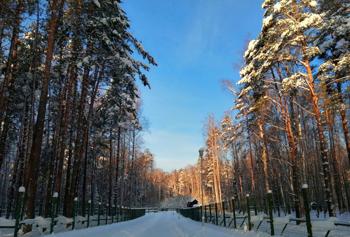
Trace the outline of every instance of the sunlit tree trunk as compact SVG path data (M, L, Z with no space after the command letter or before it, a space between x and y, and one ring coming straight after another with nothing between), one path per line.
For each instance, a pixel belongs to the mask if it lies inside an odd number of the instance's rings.
M350 137L349 132L348 121L346 116L346 112L345 108L346 108L343 97L342 93L342 85L341 83L337 83L337 87L339 102L339 113L341 118L341 122L343 131L346 148L347 152L347 156L349 164L350 166Z
M261 154L261 158L263 163L264 181L264 189L266 193L271 189L270 187L270 183L269 178L270 180L271 174L270 161L268 155L267 143L265 135L264 127L263 123L261 119L259 119L258 124L259 138L262 144L261 149L262 149Z
M323 175L325 190L325 194L327 206L327 211L328 209L329 216L334 216L333 208L332 203L332 188L330 172L329 166L328 157L327 143L325 138L324 133L321 116L321 112L319 106L319 98L315 91L314 79L313 77L311 68L309 60L306 57L303 62L307 72L308 82L308 86L310 93L313 111L316 122L317 129L320 146L321 158L323 171Z
M301 218L300 209L300 203L299 199L300 195L299 188L300 190L299 177L299 171L297 159L298 150L297 143L295 136L296 132L295 123L296 117L295 119L294 102L295 99L293 95L289 96L289 98L284 98L281 94L279 88L277 88L277 83L275 83L275 87L277 95L278 95L280 110L283 119L286 135L287 135L289 156L290 161L292 170L292 187L295 212L297 218ZM280 83L282 80L282 74L280 69L278 67L277 71ZM273 77L275 82L277 82L275 75L273 70L271 70L272 77ZM288 74L288 70L286 69L286 70Z

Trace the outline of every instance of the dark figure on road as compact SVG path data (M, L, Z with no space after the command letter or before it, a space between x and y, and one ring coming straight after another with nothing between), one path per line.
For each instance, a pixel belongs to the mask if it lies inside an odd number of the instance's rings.
M191 202L189 202L187 203L187 207L192 207L197 204L198 204L198 201L196 199Z

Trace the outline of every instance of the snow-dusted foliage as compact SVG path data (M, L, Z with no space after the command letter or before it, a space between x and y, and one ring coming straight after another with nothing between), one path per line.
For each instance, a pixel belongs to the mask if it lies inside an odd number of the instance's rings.
M331 170L332 166L328 159L335 159L337 152L334 146L334 139L345 139L345 144L340 145L346 152L341 161L331 161L345 163L350 159L350 141L347 118L348 103L344 100L349 89L349 34L349 2L340 0L265 0L262 5L265 11L261 31L256 38L250 41L244 54L244 64L240 71L239 90L236 95L234 108L237 112L237 131L242 128L242 135L248 135L248 152L250 158L253 154L252 140L259 144L255 151L261 159L264 175L268 177L274 176L273 172L276 168L274 161L276 154L274 141L282 142L286 150L285 155L292 166L287 168L292 173L291 184L294 195L295 209L299 209L299 195L300 180L309 179L305 154L309 152L310 146L306 148L303 142L304 136L310 132L305 124L313 124L317 131L317 141L321 145L317 149L321 154L315 157L315 161L320 165L322 175L319 180L323 180L322 186L325 197L322 201L332 216L334 197L331 193L339 190L340 180L335 184L329 181L341 170ZM338 134L335 138L333 121L338 118L339 129L344 134ZM271 186L271 178L265 178L265 187ZM254 170L246 179L254 179ZM270 133L273 137L265 137ZM325 134L332 134L327 138ZM298 158L303 164L297 162Z
M322 54L323 62L319 69L319 77L321 78L333 77L327 79L327 82L333 81L335 82L342 83L349 80L348 76L350 71L349 67L350 61L349 57L350 41L350 14L349 10L350 4L342 1L331 1L331 3L324 2L321 6L325 10L324 19L321 29L321 35L317 40L317 44Z
M133 204L137 205L144 194L125 187L125 183L134 184L138 173L144 169L135 170L135 164L142 153L140 132L141 128L140 102L138 84L151 87L146 74L150 67L156 65L154 58L144 49L140 41L131 34L129 20L119 0L99 0L73 1L54 0L50 1L7 1L1 4L0 18L7 20L1 21L0 56L0 170L6 178L2 187L1 209L6 211L8 216L15 213L15 202L19 199L18 188L24 185L26 199L23 216L33 220L40 208L40 214L47 217L50 213L54 193L59 193L56 198L59 205L59 213L71 217L75 198L82 203L78 210L86 215L88 199L92 199L93 204L99 201L118 204L130 205L130 195L136 200ZM142 183L147 185L153 181L147 180Z

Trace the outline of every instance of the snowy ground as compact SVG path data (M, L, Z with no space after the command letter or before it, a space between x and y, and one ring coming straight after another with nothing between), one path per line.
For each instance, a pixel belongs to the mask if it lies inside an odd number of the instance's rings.
M211 236L224 237L228 236L245 237L270 236L270 226L262 213L256 216L251 212L252 232L247 233L245 232L247 220L243 221L242 214L236 213L238 230L233 230L232 213L226 211L226 228L223 227L223 220L222 216L218 215L218 223L222 226L216 226L212 224L203 224L188 219L173 211L164 212L148 213L144 216L135 220L122 222L111 224L111 219L106 226L105 220L101 220L101 226L97 227L92 227L97 225L96 216L91 217L90 228L86 229L86 223L81 223L86 218L78 216L76 219L76 230L71 232L71 227L66 228L67 224L72 222L72 219L67 218L60 216L56 218L57 224L53 229L56 234L50 235L46 237L145 237L204 237ZM350 213L337 213L337 217L330 218L323 216L317 217L315 213L311 213L312 221L313 236L318 237L324 237L330 229L329 237L350 237L350 227L340 226L335 226L334 223L338 222L350 224ZM274 221L275 232L276 236L280 236L284 227L286 227L282 236L293 237L307 236L305 223L298 225L288 220L294 215L278 217L275 214ZM24 235L19 234L19 236L28 237L38 237L49 233L51 218L46 218L38 217L33 220L28 219L22 222L33 224L33 231ZM13 229L0 228L0 237L13 237ZM14 226L14 220L8 220L0 217L0 226ZM208 223L210 217L207 215ZM212 223L215 220L211 218Z
M167 212L149 213L142 217L131 221L124 222L103 226L55 234L48 236L53 237L117 237L115 236L122 237L215 237L245 237L266 236L262 233L257 234L253 232L245 233L208 224L202 224L183 217L172 211Z
M348 213L343 214L337 213L337 217L328 218L322 215L318 217L316 216L316 212L312 212L311 214L313 237L324 237L329 230L330 232L327 237L350 237L350 227L344 226L337 226L333 224L337 222L350 224L350 214ZM295 218L295 214L284 216L278 217L277 213L274 213L274 227L276 236L298 237L307 236L307 230L305 222L300 224L301 225L296 225L295 221L290 221L290 218ZM270 233L270 225L264 217L268 217L265 214L261 213L256 216L252 210L251 215L252 230L261 234L262 232L266 233ZM247 219L239 218L238 217L242 217L242 214L236 213L237 219L237 228L240 230L246 229ZM231 217L226 220L228 227L233 229L232 217L232 213L226 211L226 217ZM222 226L223 220L222 216L218 215L218 222ZM214 223L214 216L212 219L212 223Z

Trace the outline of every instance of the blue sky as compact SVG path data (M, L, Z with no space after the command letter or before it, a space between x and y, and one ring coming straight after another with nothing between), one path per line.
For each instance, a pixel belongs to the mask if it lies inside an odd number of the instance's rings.
M232 97L224 90L221 82L228 79L235 82L239 79L238 67L241 63L243 53L246 43L257 35L261 27L262 16L261 1L252 0L125 0L123 6L131 22L131 31L143 44L144 48L154 56L159 66L153 68L147 74L150 80L152 89L142 88L143 114L149 122L148 130L144 135L144 146L148 148L155 154L156 166L167 171L184 167L195 163L198 157L198 150L204 143L204 124L209 114L214 114L217 120L232 107Z

